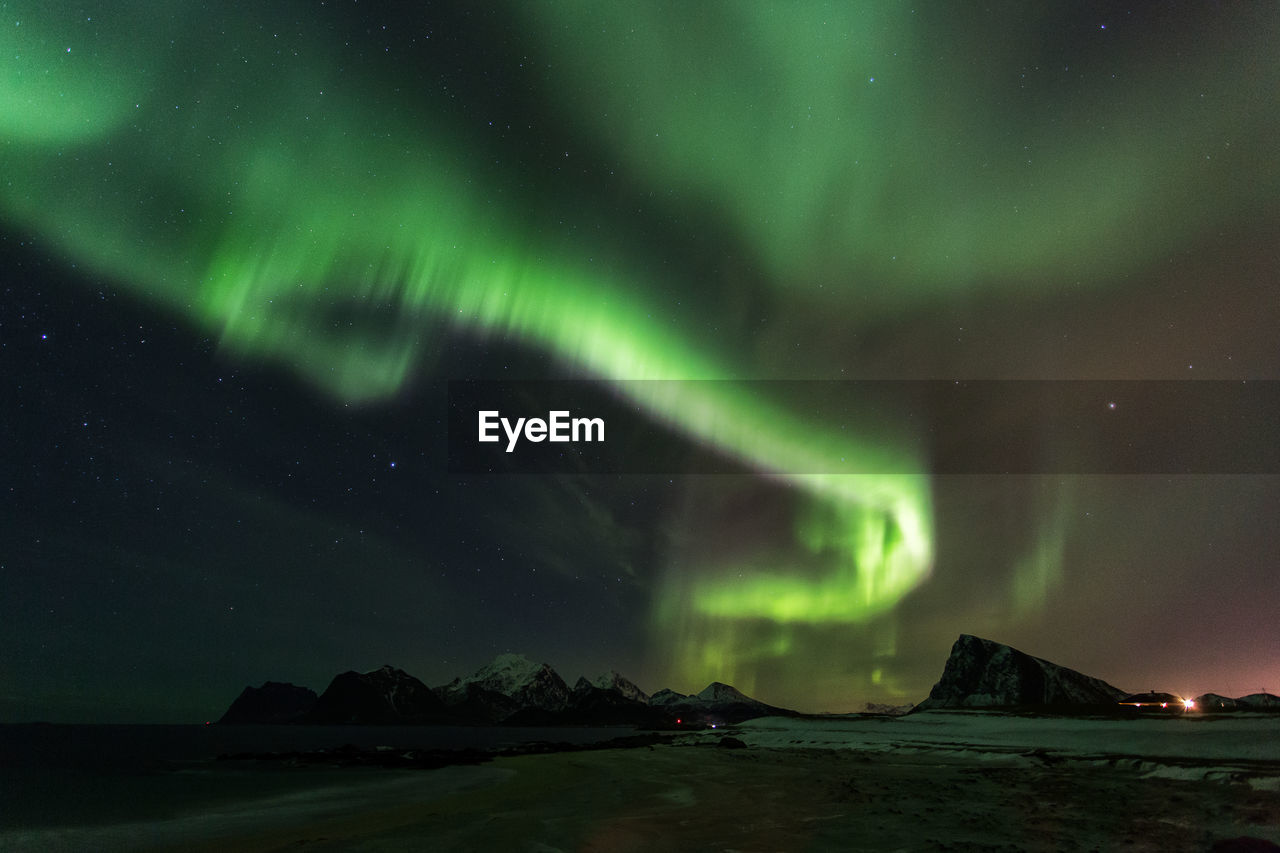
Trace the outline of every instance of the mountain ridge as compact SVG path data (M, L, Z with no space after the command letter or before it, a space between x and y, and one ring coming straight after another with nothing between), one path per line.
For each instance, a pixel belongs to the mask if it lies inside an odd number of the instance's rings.
M942 674L927 698L916 706L917 711L951 708L1000 708L1023 707L1063 708L1094 706L1113 706L1128 693L1101 680L1040 658L1034 657L1004 644L962 633L953 645Z
M307 689L270 681L261 688L247 687L219 721L227 723L542 725L635 725L658 728L721 724L770 715L797 715L792 711L761 702L724 683L714 681L697 694L687 696L665 688L651 696L613 669L592 679L580 676L572 689L549 664L534 662L520 654L502 653L472 674L433 688L390 664L364 673L350 671L338 674L320 696Z

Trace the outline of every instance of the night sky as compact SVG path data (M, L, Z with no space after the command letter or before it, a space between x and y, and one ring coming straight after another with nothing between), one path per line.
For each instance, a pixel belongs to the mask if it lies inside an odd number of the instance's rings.
M0 511L0 721L173 722L214 719L245 685L280 679L322 690L336 672L395 664L435 686L509 651L552 664L569 682L615 668L647 690L695 691L719 679L773 704L820 712L923 699L959 632L990 637L1130 689L1237 695L1280 687L1276 519L1280 480L1274 473L938 473L929 448L945 440L899 410L817 414L792 384L643 383L630 380L1280 380L1280 317L1280 8L1271 3L1166 4L650 3L605 4L99 3L0 2ZM632 408L663 439L730 459L740 474L602 473L586 462L536 474L449 473L449 380L573 379ZM956 434L1000 434L1007 410L952 425ZM814 458L864 462L876 473L854 476L815 469Z

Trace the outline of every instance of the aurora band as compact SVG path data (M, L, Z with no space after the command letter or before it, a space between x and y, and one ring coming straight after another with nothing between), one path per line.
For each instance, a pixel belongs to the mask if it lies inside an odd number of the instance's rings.
M138 19L125 40L111 41L109 27L85 29L74 11L58 13L30 3L18 26L0 30L0 44L14 59L11 74L0 81L3 183L0 208L7 223L55 246L65 262L179 313L243 356L277 360L343 402L370 402L394 396L430 352L424 338L443 324L469 334L514 339L550 351L568 368L610 383L653 417L798 490L815 506L802 546L838 552L839 571L825 582L789 576L783 566L730 582L698 579L690 605L711 619L764 618L780 622L858 622L886 612L927 577L934 557L929 483L909 447L881 447L809 422L735 384L626 381L741 378L707 347L695 347L657 317L634 280L558 247L558 242L489 203L499 192L460 141L446 144L440 127L396 109L380 109L360 85L332 77L332 63L314 63L268 95L258 69L213 61L220 48L252 58L272 53L271 34L249 26L210 45L173 44L165 27ZM821 473L836 459L863 460L875 474ZM178 62L220 69L194 87ZM300 34L302 53L324 53L321 41ZM156 70L137 61L150 47Z

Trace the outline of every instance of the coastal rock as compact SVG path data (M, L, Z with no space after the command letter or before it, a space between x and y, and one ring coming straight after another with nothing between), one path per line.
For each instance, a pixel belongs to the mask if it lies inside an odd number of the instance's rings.
M948 708L981 708L1114 706L1127 693L1103 681L1030 655L993 641L962 634L953 646L941 678L931 691L929 698L917 705L917 710Z

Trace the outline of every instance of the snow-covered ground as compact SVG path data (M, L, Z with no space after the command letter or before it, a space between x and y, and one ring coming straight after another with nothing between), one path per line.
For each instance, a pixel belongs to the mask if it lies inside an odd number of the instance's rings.
M142 849L155 845L201 850L397 851L407 849L615 853L619 851L1038 851L1268 849L1216 846L1242 837L1280 844L1280 717L1256 716L1110 719L1073 719L939 711L898 718L765 719L682 736L674 744L502 758L480 767L449 767L412 774L349 770L266 767L246 774L295 775L312 784L286 796L249 796L166 817L132 821L124 814L108 825L0 831L0 849ZM726 748L725 736L740 739L747 748Z
M779 747L815 747L833 749L894 750L906 748L948 748L997 752L1043 750L1064 756L1137 755L1150 758L1209 759L1280 762L1280 715L1237 716L1187 715L1176 717L1141 717L1127 720L1020 716L971 711L928 711L901 717L835 717L828 719L795 719L772 717L750 720L736 727L735 735L751 745ZM727 730L715 730L700 735L719 739Z
M905 754L938 753L984 761L1004 761L1021 764L1068 762L1085 766L1119 766L1162 778L1244 781L1256 790L1280 791L1280 715L1196 715L1123 719L1071 718L1008 715L974 711L929 711L901 717L836 717L825 719L758 718L732 728L692 734L691 740L716 740L730 733L750 746L769 748L810 748Z

